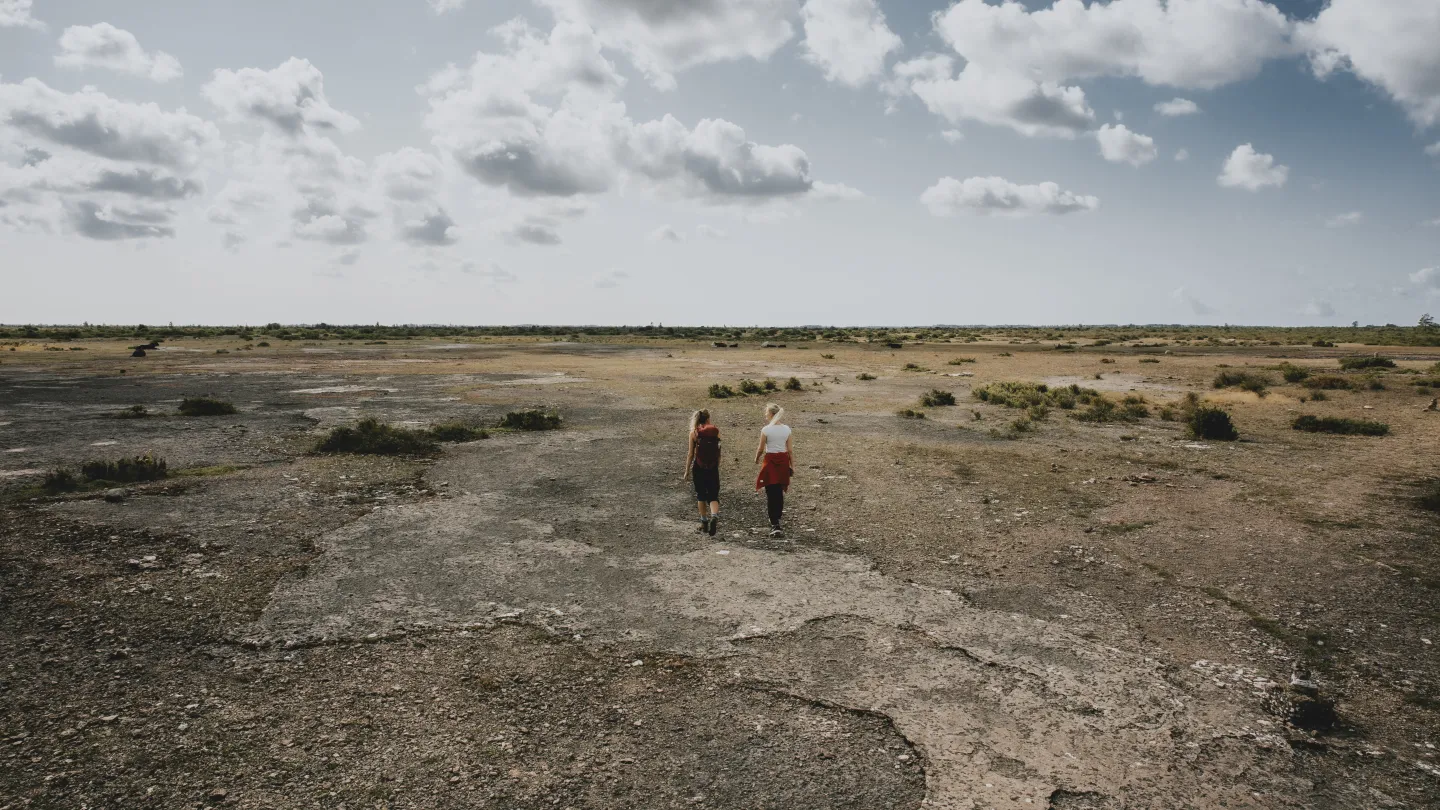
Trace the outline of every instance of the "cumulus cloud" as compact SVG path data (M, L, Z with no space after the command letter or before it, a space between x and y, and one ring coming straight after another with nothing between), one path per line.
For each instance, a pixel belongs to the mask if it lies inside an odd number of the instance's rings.
M1207 89L1254 77L1267 60L1294 52L1289 40L1293 25L1276 7L1260 0L1115 0L1107 3L1056 0L1048 7L1031 11L1015 0L994 4L981 0L960 0L935 18L938 33L959 55L992 69L1052 82L1110 76L1137 77L1152 85Z
M1174 154L1174 160L1178 162L1183 162L1188 160L1190 156L1189 149L1181 148Z
M1183 303L1197 316L1207 316L1215 314L1216 310L1192 294L1183 287L1179 287L1171 294L1174 299Z
M77 233L88 238L105 241L175 236L175 230L166 224L173 215L171 211L158 209L127 209L110 206L102 206L89 200L79 200L67 206L68 221Z
M1272 155L1257 152L1248 142L1237 147L1227 159L1217 180L1222 187L1243 189L1254 192L1268 187L1281 187L1287 182L1289 170L1287 166L1277 165Z
M1310 50L1312 69L1321 78L1343 69L1382 89L1403 108L1418 126L1429 127L1440 123L1440 39L1440 5L1430 0L1331 0L1313 20L1299 24L1295 39Z
M0 28L15 27L23 27L37 29L43 29L45 25L32 16L33 0L0 0Z
M134 34L104 22L89 26L72 26L65 29L59 41L60 51L54 59L56 66L76 69L99 68L151 79L157 82L166 82L181 77L182 71L179 61L168 53L144 51Z
M883 13L874 0L807 0L801 11L805 37L803 42L804 58L821 69L828 80L852 87L859 87L872 81L883 74L887 57L902 47L901 39L888 27Z
M659 227L653 231L647 236L647 240L653 243L668 242L684 242L686 237L684 233L667 224Z
M1155 160L1159 153L1153 138L1133 132L1123 125L1107 125L1102 126L1095 134L1100 147L1102 157L1109 162L1123 162L1138 167Z
M1200 112L1199 106L1191 100L1177 97L1169 101L1157 103L1154 107L1155 111L1167 117L1176 117L1196 114Z
M1362 223L1364 216L1362 211L1351 211L1344 213L1338 214L1327 219L1325 224L1327 228L1339 228L1356 225Z
M623 52L654 86L665 90L676 87L675 73L695 66L741 59L766 60L795 35L792 21L798 12L798 0L687 0L678 3L661 0L537 0L565 23L574 23L594 31L605 47Z
M272 125L286 136L299 136L307 133L331 131L352 131L360 126L353 117L332 107L326 98L321 71L305 59L292 58L273 69L246 68L239 70L218 69L201 89L203 96L220 110L228 120L239 122L258 121Z
M182 111L167 113L154 104L134 104L116 100L93 88L86 88L76 93L66 93L52 89L38 79L28 78L17 84L0 83L0 125L53 145L65 147L112 160L141 162L170 167L190 167L197 164L205 151L219 142L218 132L213 124Z
M405 147L395 152L382 155L375 159L375 177L381 193L388 199L396 217L401 238L413 244L440 246L452 244L459 239L459 229L437 200L444 171L443 163L435 156L412 147Z
M1412 283L1419 286L1440 288L1440 267L1427 267L1410 274L1409 278Z
M1440 142L1437 142L1424 148L1424 153L1429 156L1436 157L1440 157Z
M964 140L964 134L960 130L952 129L941 131L941 136L947 143L956 144Z
M433 246L442 246L452 244L458 239L458 229L455 223L443 209L436 209L421 217L401 220L400 235L404 240L413 244Z
M914 94L933 113L954 124L969 120L995 126L1008 127L1024 135L1070 138L1095 126L1095 116L1081 88L1034 80L1017 73L993 70L977 62L969 62L956 75L952 58L942 55L929 54L898 64L894 70L895 79L887 86L893 94L899 88Z
M441 15L446 13L463 9L466 4L467 0L428 0L428 3L433 13L437 15Z
M1036 214L1063 214L1092 211L1099 207L1099 198L1063 190L1054 182L1046 182L1034 185L1015 184L1003 177L972 177L962 181L946 176L922 193L920 199L935 216L945 216L967 211L984 214L992 213L1016 216Z
M605 46L595 30L564 19L546 33L517 20L493 30L503 46L499 53L478 52L469 68L449 68L435 75L421 89L431 105L425 122L434 143L466 173L483 184L507 190L514 197L533 200L575 199L608 191L622 184L712 203L754 205L776 200L843 195L854 191L814 181L806 153L792 144L770 145L753 142L738 124L708 118L689 128L671 115L643 122L633 120L617 97L626 80L603 52ZM557 222L545 221L543 213L539 220L523 219L508 225L503 234L514 240L540 244L558 243Z

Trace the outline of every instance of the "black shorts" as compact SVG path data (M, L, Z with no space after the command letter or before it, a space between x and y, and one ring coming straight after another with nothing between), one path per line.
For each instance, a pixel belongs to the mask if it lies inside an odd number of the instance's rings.
M720 485L718 467L708 469L695 466L692 470L692 478L697 502L711 502L718 501Z

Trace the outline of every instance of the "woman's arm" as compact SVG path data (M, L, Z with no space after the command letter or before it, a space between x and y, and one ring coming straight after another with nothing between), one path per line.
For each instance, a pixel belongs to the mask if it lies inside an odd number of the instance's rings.
M786 453L790 455L792 469L794 467L793 442L793 432L789 435L787 435L786 444Z
M759 464L765 452L766 444L766 438L762 431L759 441L755 457L755 463Z
M697 436L696 431L692 430L689 435L687 446L687 453L682 480L689 480L694 459L696 447Z

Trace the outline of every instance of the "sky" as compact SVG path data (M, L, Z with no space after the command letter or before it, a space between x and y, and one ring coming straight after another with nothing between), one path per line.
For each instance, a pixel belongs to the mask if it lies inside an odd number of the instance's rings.
M832 325L1163 323L1306 325L1408 323L1440 310L1440 8L1437 0L957 0L73 0L0 0L0 323L326 323Z

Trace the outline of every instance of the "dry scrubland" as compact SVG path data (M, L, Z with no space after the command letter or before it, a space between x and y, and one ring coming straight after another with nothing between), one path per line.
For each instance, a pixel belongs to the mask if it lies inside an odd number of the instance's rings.
M1440 414L1422 410L1440 388L1440 348L1269 346L1262 335L1247 346L1146 339L1097 347L981 337L947 342L715 347L706 339L464 337L395 341L171 339L144 358L129 358L131 341L0 342L0 807L912 808L1416 808L1440 806L1439 607ZM764 537L763 500L752 493L754 434L766 400L787 407L799 456L784 540ZM700 537L681 472L685 417L710 406L725 437L722 533ZM1229 413L1239 441L1192 438L1186 421L1208 403ZM1380 353L1396 365L1341 370L1340 358Z

